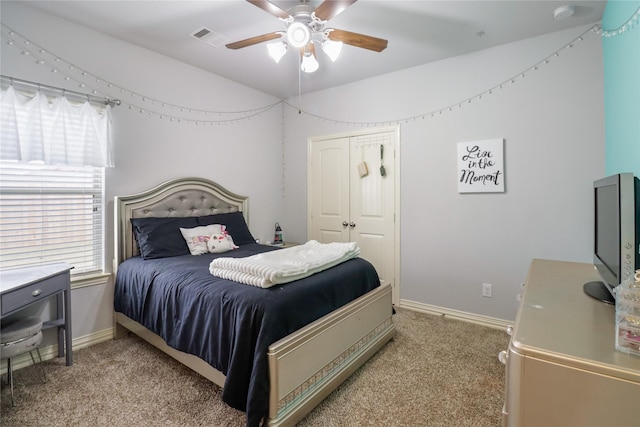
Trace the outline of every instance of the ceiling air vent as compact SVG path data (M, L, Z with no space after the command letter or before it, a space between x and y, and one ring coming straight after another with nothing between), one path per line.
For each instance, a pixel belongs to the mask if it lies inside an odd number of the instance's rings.
M192 38L193 37L209 45L214 47L218 47L224 44L228 39L222 35L215 32L205 27L203 27L190 34Z

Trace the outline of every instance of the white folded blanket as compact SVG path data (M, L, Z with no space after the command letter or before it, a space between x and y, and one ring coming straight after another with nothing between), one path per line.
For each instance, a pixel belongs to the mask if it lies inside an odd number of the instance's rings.
M277 284L282 284L301 279L339 264L359 255L360 250L355 242L341 243L337 242L325 244L312 240L304 244L242 258L223 257L214 259L211 263L209 269L212 274L219 277L258 287L267 288Z

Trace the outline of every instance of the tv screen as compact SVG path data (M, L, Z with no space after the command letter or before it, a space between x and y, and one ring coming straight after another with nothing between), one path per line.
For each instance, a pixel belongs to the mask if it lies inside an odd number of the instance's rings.
M640 226L639 217L640 213L638 192L640 188L638 181L631 173L622 173L598 180L594 182L594 265L603 281L586 283L584 289L585 293L604 302L615 304L613 289L622 282L634 274L634 269L640 268L639 239Z

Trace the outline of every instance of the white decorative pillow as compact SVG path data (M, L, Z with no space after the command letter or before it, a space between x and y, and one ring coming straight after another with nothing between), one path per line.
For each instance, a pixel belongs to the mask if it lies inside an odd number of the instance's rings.
M191 228L179 228L188 246L191 255L200 255L208 252L207 242L209 241L212 235L220 234L223 233L223 226L219 224L214 224L210 225Z
M207 242L207 248L210 253L222 253L228 251L239 248L234 243L230 235L225 232L211 235L209 240Z

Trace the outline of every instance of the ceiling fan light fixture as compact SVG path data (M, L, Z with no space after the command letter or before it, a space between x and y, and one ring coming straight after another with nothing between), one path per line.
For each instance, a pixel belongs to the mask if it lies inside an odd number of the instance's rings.
M276 42L267 44L268 53L277 64L286 53L288 48L288 44L283 41Z
M339 41L334 41L326 38L322 44L322 49L333 62L335 62L341 52L343 46L343 42Z
M301 65L301 69L303 72L310 73L315 72L319 68L319 64L312 52L305 52L302 57Z
M308 26L301 22L293 22L288 26L287 31L287 38L289 42L293 47L300 48L307 45L309 43L311 36L311 32Z

